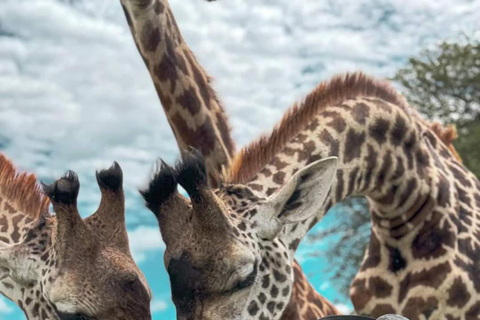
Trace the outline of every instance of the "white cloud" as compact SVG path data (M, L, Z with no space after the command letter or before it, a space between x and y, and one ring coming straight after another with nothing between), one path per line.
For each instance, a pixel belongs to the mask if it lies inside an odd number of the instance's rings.
M169 306L169 305L166 301L157 299L156 299L152 301L151 306L151 310L153 313L165 311Z
M352 313L353 309L349 306L345 304L339 303L334 305L336 306L335 307L343 314L347 315Z
M147 257L150 254L158 256L159 255L159 251L165 248L165 246L161 238L159 229L155 227L140 226L135 229L128 232L131 252L133 257L137 263L143 262Z
M0 314L8 314L12 312L13 310L7 303L6 299L4 297L0 296Z

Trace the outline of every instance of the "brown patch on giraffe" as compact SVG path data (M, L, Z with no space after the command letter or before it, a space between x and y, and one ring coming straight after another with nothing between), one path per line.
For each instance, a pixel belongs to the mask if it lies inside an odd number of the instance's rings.
M468 320L478 320L480 317L480 302L478 302L472 306L467 312L465 316L465 319Z
M369 107L364 103L359 103L355 105L354 105L352 109L352 113L353 119L357 122L362 125L366 125L366 120L369 115Z
M386 314L394 314L396 313L392 306L388 304L377 304L374 309L373 309L369 315L374 317L376 318Z
M14 208L16 212L19 211L33 220L36 220L42 216L48 216L49 199L40 191L35 175L23 173L17 173L12 163L2 154L0 154L0 195L4 199L5 203Z
M389 129L390 123L385 119L379 118L375 120L375 121L369 128L369 133L374 139L380 145L387 141L387 133Z
M386 82L375 80L366 76L361 73L354 73L341 76L337 76L327 82L322 83L315 89L301 102L294 105L284 116L279 125L277 125L270 136L261 138L245 147L236 155L229 170L224 178L227 182L242 183L246 183L277 154L280 150L284 149L285 145L311 121L317 116L328 106L337 104L344 100L357 96L364 96L377 97L397 105L404 109L409 108L404 99L393 87Z
M200 111L202 106L198 96L194 88L190 87L191 88L185 88L182 94L177 97L176 99L177 103L178 103L184 108L193 116L194 116Z
M189 50L184 50L185 55L187 58L191 67L195 81L198 87L203 100L207 108L207 109L211 110L212 107L210 101L212 98L212 90L207 82L208 78L205 76L205 72L201 69L195 61L193 53Z
M333 119L326 125L334 129L336 132L341 133L344 131L347 125L345 120L341 117L339 113L334 111L324 111L322 115L325 117L330 117Z
M344 151L344 158L343 160L345 164L359 157L365 140L366 136L365 132L354 132L356 130L350 129L347 134L345 146Z
M350 296L352 303L354 306L356 310L363 310L372 297L372 293L368 289L366 285L366 280L364 279L355 279L352 283L351 288L355 289L351 295Z
M436 289L443 283L452 269L449 262L445 262L429 269L419 272L415 273L409 272L400 283L398 302L402 303L406 296L409 291L415 287L423 285Z
M381 278L377 276L375 276L369 278L368 285L370 289L370 290L375 297L382 298L388 297L392 293L393 287L388 282Z
M435 310L438 309L438 300L434 297L425 298L417 297L413 297L408 300L401 314L411 320L420 320L425 318L428 319Z
M448 305L453 307L462 308L467 304L471 297L471 295L468 291L468 290L461 277L456 277L452 285L448 290L448 298L447 303Z
M381 246L379 241L375 233L372 230L371 234L370 239L367 256L363 263L360 270L364 271L370 268L377 267L381 260L381 252L380 250Z
M426 221L416 237L415 238L412 243L412 254L415 259L434 259L443 256L447 251L445 247L453 248L455 245L456 238L451 225L445 219L442 224L441 222L443 215L435 210L430 219Z
M335 140L332 136L328 131L329 130L324 129L319 135L320 140L329 147L330 151L330 156L339 154L339 144L338 140Z
M161 40L161 34L158 28L156 28L154 24L150 21L147 20L144 25L141 31L140 36L140 40L142 44L144 49L148 52L151 53L155 52Z
M211 120L207 118L204 124L195 130L189 128L182 116L177 113L171 117L171 120L177 130L179 130L181 135L187 146L191 146L196 148L200 150L205 157L211 154L213 150L215 143L214 144L215 139L214 132L212 126Z

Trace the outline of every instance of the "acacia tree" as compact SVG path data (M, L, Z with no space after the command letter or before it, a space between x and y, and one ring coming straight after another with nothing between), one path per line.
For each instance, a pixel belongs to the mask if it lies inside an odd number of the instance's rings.
M459 136L454 145L466 166L480 178L480 41L464 37L458 42L445 41L432 48L422 51L419 56L409 59L405 67L397 71L392 80L401 85L404 94L412 106L416 107L426 118L432 121L439 121L445 125L453 124L457 127ZM310 241L327 241L329 245L315 254L329 259L329 265L334 265L332 283L344 296L348 297L350 283L357 272L362 260L370 236L370 217L365 198L351 198L338 205L333 213L335 219L330 219L327 227L309 236Z

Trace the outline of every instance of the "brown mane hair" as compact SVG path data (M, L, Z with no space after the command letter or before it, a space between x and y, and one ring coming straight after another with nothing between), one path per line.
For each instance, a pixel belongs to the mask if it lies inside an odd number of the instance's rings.
M244 147L234 158L230 167L224 175L224 181L228 183L247 183L267 164L271 161L276 154L281 151L290 140L297 134L323 109L329 105L340 103L341 101L361 96L370 97L376 97L397 105L409 111L409 107L404 97L393 88L388 82L371 78L361 73L334 76L331 80L321 83L301 101L294 104L285 114L279 124L275 126L270 136L264 136Z
M15 208L31 218L35 220L42 216L48 215L49 199L44 195L39 186L36 178L34 174L21 173L17 173L13 164L2 154L0 154L0 198L15 206Z
M456 150L453 145L453 143L458 137L457 131L455 126L453 125L449 125L445 127L441 124L437 122L435 122L430 125L430 128L447 147L456 159L460 162L462 162L462 160L460 156Z

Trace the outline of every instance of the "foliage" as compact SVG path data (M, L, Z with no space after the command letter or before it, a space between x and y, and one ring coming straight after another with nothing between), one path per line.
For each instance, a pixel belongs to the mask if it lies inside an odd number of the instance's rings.
M405 67L399 70L394 77L393 80L401 84L410 103L428 118L434 120L439 120L444 123L455 123L461 127L480 116L480 42L465 37L461 42L452 42L444 41L434 48L424 50L419 57L411 58Z

